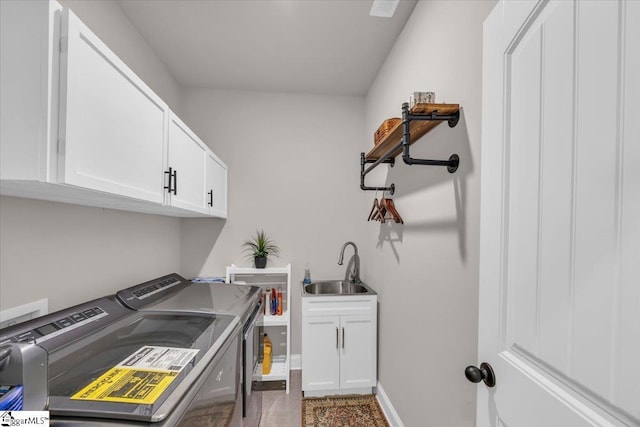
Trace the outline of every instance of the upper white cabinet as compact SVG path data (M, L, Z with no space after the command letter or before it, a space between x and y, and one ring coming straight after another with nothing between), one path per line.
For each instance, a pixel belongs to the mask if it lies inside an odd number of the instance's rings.
M58 3L0 1L0 178L3 185L7 179L18 181L51 181L56 179L58 124L59 62L60 25L62 10Z
M206 194L206 200L210 215L227 218L227 167L213 152L208 152L206 159L206 184L205 188Z
M209 176L209 158L217 159L210 150L187 126L170 111L166 103L159 97L87 27L69 10L61 8L56 2L2 0L0 4L1 33L0 116L0 194L176 216L226 216L226 166L218 160L225 173L213 169ZM207 205L213 188L214 207ZM222 199L224 204L214 205Z
M166 140L166 129L169 112L168 106L112 52L70 10L64 10L62 22L62 35L60 65L60 78L59 165L58 174L59 182L81 187L158 203L163 203L162 172L164 165L163 153Z
M205 202L206 197L205 186L205 162L207 151L205 144L181 121L176 116L172 114L170 119L169 128L168 159L167 163L168 167L165 173L165 179L167 204L175 207L202 213L208 213L208 208Z

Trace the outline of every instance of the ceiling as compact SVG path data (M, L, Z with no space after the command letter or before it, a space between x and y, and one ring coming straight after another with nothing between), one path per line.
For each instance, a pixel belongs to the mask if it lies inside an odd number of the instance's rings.
M365 95L418 0L401 0L393 18L370 17L371 0L118 0L124 12L180 84L189 87L351 95Z

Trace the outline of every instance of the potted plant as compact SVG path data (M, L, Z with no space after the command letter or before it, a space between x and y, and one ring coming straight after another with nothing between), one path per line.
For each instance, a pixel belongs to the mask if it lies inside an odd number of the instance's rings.
M272 239L268 237L264 231L261 230L256 232L256 234L252 236L250 240L245 241L242 245L248 256L254 258L255 266L257 268L266 268L267 259L268 255L279 256L279 249Z

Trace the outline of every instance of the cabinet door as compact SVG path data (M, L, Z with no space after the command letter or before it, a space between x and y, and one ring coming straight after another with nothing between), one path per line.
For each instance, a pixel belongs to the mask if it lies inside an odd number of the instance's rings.
M377 321L375 316L365 315L361 316L342 316L340 320L340 326L341 342L340 351L341 355L340 370L340 389L353 388L372 387L376 385L376 362L377 358L376 345L377 340L376 331L376 325Z
M175 115L171 114L169 126L168 155L167 172L170 167L174 177L171 185L173 191L167 193L167 204L179 208L202 213L208 213L206 202L205 179L205 163L207 148L191 130L179 119ZM165 186L168 182L168 174L165 174Z
M340 325L338 316L315 316L311 317L303 317L302 328L302 391L308 391L334 389L339 389L340 369L340 352L339 348L340 342L339 330Z
M58 182L161 204L163 200L163 156L169 110L166 104L112 52L69 10L65 10L62 21L60 109L60 137L58 151Z
M208 151L206 158L206 200L209 212L212 215L224 218L227 218L227 166L219 159L212 152Z

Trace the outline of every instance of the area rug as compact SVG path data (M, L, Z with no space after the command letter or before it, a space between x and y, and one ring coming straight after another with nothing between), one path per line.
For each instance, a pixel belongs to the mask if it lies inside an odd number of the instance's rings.
M371 395L366 396L342 396L323 398L306 398L302 400L302 427L390 427L381 409L375 396Z

